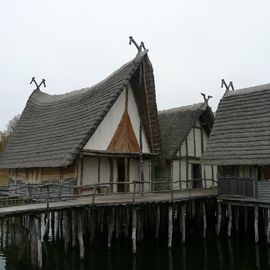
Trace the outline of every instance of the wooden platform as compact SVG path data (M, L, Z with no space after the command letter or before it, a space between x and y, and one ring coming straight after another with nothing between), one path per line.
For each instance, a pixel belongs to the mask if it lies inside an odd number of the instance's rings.
M270 198L269 200L263 199L259 199L251 197L242 196L238 195L218 195L217 198L218 202L234 205L243 206L253 206L258 205L259 207L270 208Z
M0 208L0 217L11 216L35 213L40 213L45 212L49 210L54 210L54 211L74 208L92 206L94 205L98 207L115 206L142 205L147 204L170 203L183 201L187 201L193 199L202 199L207 198L216 197L217 193L217 188L210 188L208 189L196 189L176 191L173 192L173 198L171 192L161 192L155 193L135 194L135 201L134 198L134 194L130 193L123 194L119 193L109 194L103 195L96 194L93 203L93 198L91 195L87 196L82 196L71 199L66 200L54 201L49 202L49 208L47 207L47 203L33 203L3 207Z

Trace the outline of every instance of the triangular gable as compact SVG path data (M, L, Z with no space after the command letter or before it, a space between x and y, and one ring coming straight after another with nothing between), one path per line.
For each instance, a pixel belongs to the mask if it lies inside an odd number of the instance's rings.
M129 115L127 111L126 110L123 114L123 115L116 131L107 149L107 151L114 152L139 152L140 150L139 144L136 137L131 121Z
M109 151L120 152L128 152L127 148L131 150L130 152L139 152L140 150L138 146L139 138L140 120L138 108L136 102L134 98L133 91L130 85L128 85L127 89L121 93L119 97L116 101L95 132L87 143L84 148L86 150ZM142 131L142 149L144 153L149 153L150 151L144 129ZM127 127L128 133L128 137L124 137L123 127ZM127 143L131 143L131 146L127 146ZM126 95L128 95L128 99L126 101ZM119 134L123 137L120 139ZM124 113L127 112L127 115Z

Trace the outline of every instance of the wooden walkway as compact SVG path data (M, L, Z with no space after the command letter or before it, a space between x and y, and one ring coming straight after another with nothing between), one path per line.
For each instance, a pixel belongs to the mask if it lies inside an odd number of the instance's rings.
M21 215L26 214L35 214L44 212L49 211L53 211L69 209L81 207L93 206L94 205L98 207L115 206L142 205L146 204L171 203L196 199L212 198L217 196L217 188L209 188L207 189L193 189L174 191L163 192L137 193L135 195L131 193L96 194L94 198L90 195L79 196L75 198L63 200L55 201L51 201L47 204L46 202L42 203L31 203L19 205L13 205L2 207L0 207L0 217Z

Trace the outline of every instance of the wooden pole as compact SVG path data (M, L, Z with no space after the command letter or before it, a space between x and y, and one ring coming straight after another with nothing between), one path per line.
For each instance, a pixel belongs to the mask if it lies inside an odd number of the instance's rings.
M186 204L183 204L181 207L181 219L182 227L181 225L182 229L182 242L185 243L186 239Z
M111 245L114 229L114 209L111 209L110 214L109 213L107 224L108 222L108 241L107 245L108 249L111 249Z
M267 243L270 244L270 208L268 208L267 211Z
M228 230L227 234L228 232L228 237L231 237L232 221L232 208L231 204L228 204Z
M40 269L42 269L42 247L41 230L41 218L39 217L35 217L34 219L35 227L37 242L37 267Z
M247 234L248 228L248 208L246 207L244 207L244 229Z
M137 249L136 244L137 238L136 240L137 230L137 212L136 208L133 208L132 211L132 253L135 254Z
M219 236L220 234L221 229L222 215L222 206L220 202L219 201L217 206L218 208L218 219L217 228L216 235Z
M172 206L169 206L168 209L168 247L170 250L172 246L172 242L173 228L173 210Z
M157 239L159 237L160 225L160 208L161 207L157 206L156 211L156 226L155 230L156 228L156 232L155 235Z
M120 217L120 209L116 209L115 214L115 238L118 239L119 239L120 231L120 222L119 217L120 219L119 215Z
M80 251L80 259L83 260L84 258L84 249L83 232L83 225L82 221L83 215L82 211L78 211L77 214L78 233L78 239Z
M239 230L239 208L237 205L235 208L235 229L237 233Z
M63 230L64 240L64 244L65 252L67 252L69 248L70 242L70 228L68 215L67 211L64 211L63 214Z
M203 218L203 237L205 240L206 236L207 224L206 213L206 209L205 202L202 202L202 206Z
M76 214L75 210L72 210L71 213L71 218L72 226L71 224L72 229L71 227L72 231L72 247L75 247L76 245L76 237L77 239L76 230Z
M255 243L258 243L259 239L258 228L258 206L255 206L254 209L254 227L255 239Z

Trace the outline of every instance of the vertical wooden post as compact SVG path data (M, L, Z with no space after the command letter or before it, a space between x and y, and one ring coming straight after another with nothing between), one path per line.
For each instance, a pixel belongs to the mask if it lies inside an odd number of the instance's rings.
M129 231L129 225L130 219L129 212L129 208L127 208L125 212L125 236L128 237Z
M51 212L51 233L52 239L54 242L55 238L55 212Z
M40 217L35 217L34 219L35 227L37 242L37 265L39 269L42 269L42 248L41 231L41 221Z
M72 247L75 247L76 245L76 237L77 239L76 234L76 214L75 210L73 210L71 211L71 215L72 229L71 227L72 231Z
M216 235L219 236L220 234L221 229L222 215L222 206L220 202L219 201L217 206L218 208L218 219Z
M255 243L258 243L259 239L258 228L258 206L254 206L254 227L255 239Z
M118 239L119 239L120 231L120 219L119 221L120 215L120 209L116 209L115 214L115 238Z
M137 212L136 208L133 208L132 211L132 253L135 254L136 252L137 246L136 248L136 244L137 238L136 240L137 230Z
M80 251L80 259L83 260L84 258L84 249L83 232L83 226L82 221L83 215L82 211L78 211L77 214L78 233L78 239Z
M107 246L109 250L111 248L111 244L114 230L114 209L112 208L108 216L108 222L107 220L108 228L108 239Z
M207 224L206 213L206 209L205 202L202 202L202 206L203 218L203 237L205 240L206 236Z
M156 230L155 235L157 239L159 237L160 225L160 208L161 207L157 206L156 211L156 228L155 228Z
M181 219L182 227L181 225L182 229L182 242L185 243L186 239L186 204L183 204L181 207Z
M268 208L267 211L267 243L270 244L270 208Z
M31 261L32 265L36 266L37 264L37 238L35 225L34 221L34 217L33 216L29 216L30 233L31 243Z
M172 246L172 242L173 228L173 210L172 206L169 206L168 209L168 247L170 250Z
M248 230L248 207L244 207L244 228L246 234Z
M228 237L231 237L232 221L232 208L231 204L228 204L228 230L227 234L228 232Z
M70 232L69 217L67 211L64 211L63 214L63 230L64 240L64 244L65 252L67 252L69 248L70 240Z
M235 229L237 233L239 230L239 208L237 205L235 208Z

